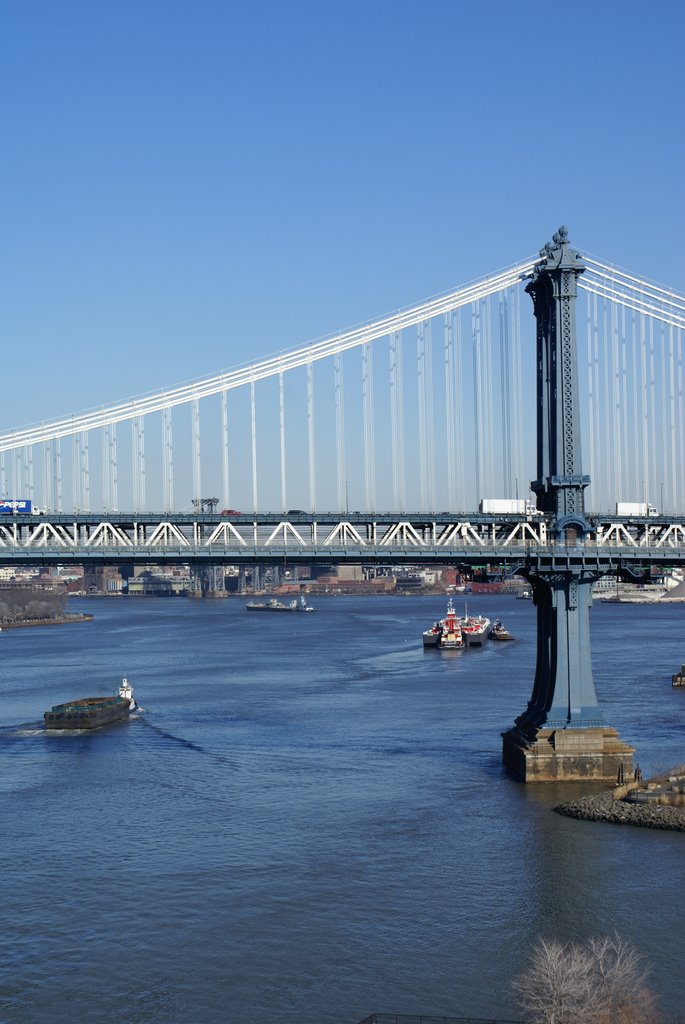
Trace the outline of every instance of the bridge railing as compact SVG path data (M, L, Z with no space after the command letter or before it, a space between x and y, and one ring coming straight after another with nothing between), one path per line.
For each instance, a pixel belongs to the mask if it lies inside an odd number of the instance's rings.
M425 1015L382 1014L373 1014L363 1020L359 1024L522 1024L524 1022L501 1018L494 1019L477 1017L445 1017Z

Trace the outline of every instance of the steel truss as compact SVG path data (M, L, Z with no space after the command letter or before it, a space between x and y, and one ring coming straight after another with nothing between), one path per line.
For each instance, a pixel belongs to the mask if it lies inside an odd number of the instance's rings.
M302 562L474 562L492 561L511 563L532 552L584 557L604 553L634 562L685 563L685 518L617 519L594 517L593 530L582 545L573 546L553 540L546 517L460 515L413 513L356 514L322 513L295 518L269 512L246 516L222 516L214 514L119 514L99 515L10 516L0 518L0 561L7 564L66 564L95 560L110 562L129 560L161 563L212 559L224 563L279 560L285 558Z

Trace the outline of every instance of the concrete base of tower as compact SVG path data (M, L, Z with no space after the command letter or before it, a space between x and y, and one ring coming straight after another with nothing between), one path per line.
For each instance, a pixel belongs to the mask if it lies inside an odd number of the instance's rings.
M620 779L632 777L634 748L623 742L614 728L592 728L540 729L532 737L515 728L503 733L503 760L506 767L526 782L606 781L615 783Z

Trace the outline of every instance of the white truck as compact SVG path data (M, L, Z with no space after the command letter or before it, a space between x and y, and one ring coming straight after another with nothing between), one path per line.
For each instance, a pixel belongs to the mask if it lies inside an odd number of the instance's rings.
M484 498L480 500L479 511L484 514L517 515L543 515L538 510L535 505L526 499L506 499Z
M625 516L654 517L659 515L659 510L647 502L616 502L616 516Z

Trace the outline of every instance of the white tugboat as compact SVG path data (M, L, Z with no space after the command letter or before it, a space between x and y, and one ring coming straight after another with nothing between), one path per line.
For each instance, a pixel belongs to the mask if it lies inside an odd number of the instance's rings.
M129 713L140 709L133 695L133 688L126 677L124 677L119 687L119 697L129 701Z

